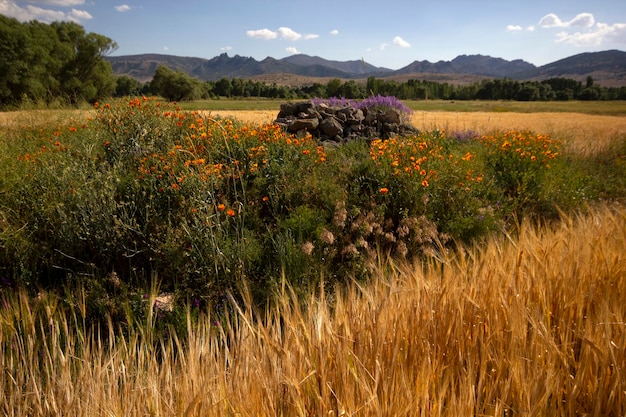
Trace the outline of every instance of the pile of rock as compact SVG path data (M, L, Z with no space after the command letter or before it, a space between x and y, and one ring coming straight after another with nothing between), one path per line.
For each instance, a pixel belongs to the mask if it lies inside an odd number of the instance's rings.
M395 109L377 110L360 109L353 106L346 106L334 107L323 104L314 105L310 102L283 103L274 123L281 125L289 132L299 135L309 133L314 137L319 138L320 142L332 142L341 143L355 139L362 139L387 138L397 136L418 134L418 130L410 125L401 122L401 113Z

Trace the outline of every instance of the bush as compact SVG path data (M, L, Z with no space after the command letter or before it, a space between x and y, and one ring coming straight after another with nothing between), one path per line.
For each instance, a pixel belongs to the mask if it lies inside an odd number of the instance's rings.
M619 198L625 186L617 177L624 169L622 149L613 150L603 169L594 171L592 160L580 176L568 175L577 168L559 154L559 142L532 132L494 132L485 136L472 132L425 131L414 136L368 141L353 141L339 147L323 148L311 136L295 137L272 125L258 126L181 111L174 106L143 98L97 105L97 116L83 125L69 120L67 125L9 131L0 142L0 275L18 285L33 288L84 284L90 288L94 315L112 306L115 296L133 300L158 280L162 292L175 293L178 299L216 306L245 279L259 302L264 302L284 278L298 290L317 285L322 277L328 285L368 276L368 268L376 256L415 257L437 256L447 245L479 239L494 230L513 226L513 220L525 216L543 217L557 213L557 205L572 209L594 198ZM587 199L565 198L558 190L584 190Z

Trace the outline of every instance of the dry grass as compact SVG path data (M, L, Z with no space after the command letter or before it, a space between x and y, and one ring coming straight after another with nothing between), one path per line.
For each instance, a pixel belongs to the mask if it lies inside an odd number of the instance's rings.
M412 123L421 130L444 129L448 131L474 131L482 134L497 130L530 130L544 134L549 134L558 139L562 140L567 150L582 156L589 156L605 151L617 141L626 141L626 117L557 112L520 113L510 112L459 112L437 111L415 111L412 118ZM228 111L211 113L224 117L232 117L247 123L259 124L270 123L275 119L277 113L273 111Z
M256 316L248 306L236 307L230 324L215 325L210 317L188 325L190 336L185 346L174 336L159 343L142 342L150 339L150 325L133 329L125 336L112 337L104 345L95 334L73 333L71 323L81 323L80 310L64 311L54 299L44 297L34 305L23 297L8 298L0 313L1 366L4 371L0 380L0 411L3 415L152 416L260 416L421 415L425 416L512 415L624 415L626 411L626 252L626 208L605 206L549 226L521 225L516 236L491 239L478 246L448 253L424 265L398 265L388 262L378 265L374 282L340 291L330 299L312 295L303 308L286 289L267 313Z
M419 128L427 130L436 129L444 129L448 131L474 131L481 134L495 130L530 130L544 134L550 134L554 137L563 141L568 151L587 156L604 151L617 140L626 141L626 117L555 112L522 113L506 112L475 112L415 111L413 117L413 124Z
M588 156L605 151L617 141L626 141L626 117L559 112L518 113L514 112L460 112L438 111L415 111L412 118L413 124L421 130L443 129L450 131L474 131L482 134L497 130L522 130L527 129L544 134L550 134L554 137L563 141L567 150L584 156ZM83 110L67 110L59 111L41 110L39 111L24 111L0 113L0 128L17 128L30 125L61 123L70 119L81 120L93 113ZM277 112L273 110L231 110L227 111L202 112L216 116L234 118L246 123L259 124L271 123L276 117Z

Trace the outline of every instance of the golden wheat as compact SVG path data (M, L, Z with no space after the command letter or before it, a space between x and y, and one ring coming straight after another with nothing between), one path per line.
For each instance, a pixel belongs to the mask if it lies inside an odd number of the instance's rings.
M626 208L607 205L558 223L540 227L522 223L515 235L490 239L479 245L442 253L428 262L399 265L387 260L376 267L374 282L341 288L330 298L312 294L304 305L285 287L274 305L263 314L255 313L248 301L235 307L231 317L218 326L209 316L188 325L188 342L180 343L175 334L155 344L150 323L116 335L111 328L86 334L72 329L81 327L81 308L65 310L56 298L44 295L34 302L23 296L8 296L0 313L1 413L8 416L72 415L77 416L232 416L444 415L624 415L626 411L626 252Z

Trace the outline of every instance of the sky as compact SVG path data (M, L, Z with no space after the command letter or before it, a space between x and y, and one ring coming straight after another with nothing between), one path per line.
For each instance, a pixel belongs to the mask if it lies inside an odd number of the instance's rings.
M83 26L85 30L107 36L117 43L118 47L111 55L154 53L205 58L209 59L224 53L262 60L268 56L278 59L300 53L336 61L363 60L372 65L397 70L415 61L449 61L460 55L481 54L508 60L521 59L538 66L544 65L575 54L615 49L626 51L626 1L622 0L431 0L365 0L353 1L331 0L298 1L290 0L181 0L177 1L165 0L0 0L0 14L16 18L21 21L73 21Z

